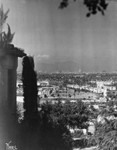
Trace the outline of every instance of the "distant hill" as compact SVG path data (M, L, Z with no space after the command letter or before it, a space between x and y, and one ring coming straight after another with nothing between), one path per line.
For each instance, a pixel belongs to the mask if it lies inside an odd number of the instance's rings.
M108 63L109 62L104 63L103 64L101 60L100 63L100 64L94 61L92 63L92 60L87 58L88 59L82 59L81 61L79 60L64 60L60 61L59 59L59 61L55 59L50 59L44 60L46 59L39 60L35 60L35 64L36 70L37 72L41 71L42 72L49 72L47 73L56 72L79 72L81 69L81 72L102 72L100 71L104 70L108 72L109 69L109 71L113 70L112 66L107 65ZM19 59L18 62L18 67L17 71L20 72L22 72L22 59Z
M39 71L51 73L49 72L59 72L57 71L66 72L77 72L79 71L79 67L78 63L77 63L73 61L68 61L58 62L54 62L50 61L52 62L44 61L46 62L42 62L38 61L40 62L35 62L36 69L37 73ZM20 72L22 72L22 59L19 59L18 62L18 67L17 71Z
M79 67L78 63L71 61L66 61L64 62L53 62L49 63L45 62L38 62L36 65L36 70L44 72L59 72L57 71L64 72L76 72L77 71L78 73Z

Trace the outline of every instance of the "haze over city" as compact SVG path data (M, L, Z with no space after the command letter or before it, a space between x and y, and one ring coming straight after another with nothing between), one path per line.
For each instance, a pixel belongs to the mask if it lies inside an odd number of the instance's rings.
M16 46L24 49L27 54L34 56L37 71L48 71L52 72L57 71L63 71L78 72L80 69L81 71L96 72L104 71L111 72L117 70L117 29L117 3L111 2L104 16L99 13L95 16L88 18L86 16L87 9L83 5L81 2L77 3L71 3L68 8L62 10L58 9L59 4L61 0L0 0L3 5L5 10L10 9L10 11L7 22L10 24L12 32L15 32L13 43Z

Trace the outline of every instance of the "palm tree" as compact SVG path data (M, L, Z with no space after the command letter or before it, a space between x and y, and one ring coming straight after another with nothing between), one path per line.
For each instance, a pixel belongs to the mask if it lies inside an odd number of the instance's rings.
M68 82L66 78L63 82L63 87L67 88L66 89L66 99L67 97L68 90L67 86Z
M76 89L74 87L74 98L75 100L76 93Z

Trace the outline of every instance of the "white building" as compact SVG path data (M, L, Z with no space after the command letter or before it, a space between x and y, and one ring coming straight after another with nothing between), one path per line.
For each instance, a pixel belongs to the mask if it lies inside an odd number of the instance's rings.
M113 81L109 80L111 81L99 81L95 82L97 83L97 93L103 93L103 96L106 97L108 96L108 92L112 91L115 92L116 91L116 87L113 83Z
M48 86L49 86L49 81L48 80L44 80L42 81L38 81L37 84L39 86L43 86L41 87Z

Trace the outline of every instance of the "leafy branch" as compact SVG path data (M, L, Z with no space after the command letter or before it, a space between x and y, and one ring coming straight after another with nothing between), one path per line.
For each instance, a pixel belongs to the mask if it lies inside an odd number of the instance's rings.
M13 39L14 35L14 33L11 33L11 30L9 24L7 24L8 28L7 34L4 30L3 32L3 29L5 24L8 17L9 9L5 12L4 13L3 5L1 5L0 10L0 47L4 47L6 45L11 43Z
M88 17L90 17L90 15L94 15L98 13L96 12L101 12L102 15L104 15L105 11L106 10L108 5L107 0L83 0L83 4L87 7L88 11L89 12L85 15ZM71 0L62 0L60 3L59 9L60 8L61 9L65 8L69 5L70 1ZM75 2L79 0L73 0Z

